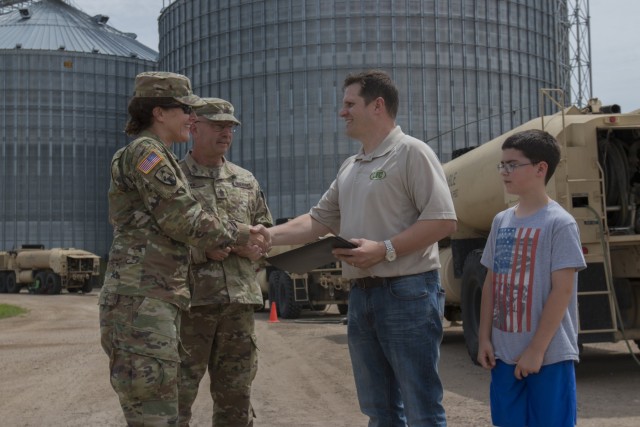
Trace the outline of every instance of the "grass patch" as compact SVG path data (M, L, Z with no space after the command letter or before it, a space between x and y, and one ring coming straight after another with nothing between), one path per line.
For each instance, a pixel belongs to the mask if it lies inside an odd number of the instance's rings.
M0 319L16 316L27 312L27 310L20 307L7 304L0 304Z

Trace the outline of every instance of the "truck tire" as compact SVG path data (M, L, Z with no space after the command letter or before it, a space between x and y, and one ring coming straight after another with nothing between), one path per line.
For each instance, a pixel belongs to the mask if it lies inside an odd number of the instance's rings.
M295 319L299 317L303 307L295 301L293 281L286 272L281 272L276 288L276 299L277 309L281 317L285 319Z
M7 274L6 279L6 287L7 293L19 293L21 289L21 285L20 284L16 282L16 280L15 273L11 272Z
M478 336L482 290L487 270L480 262L482 254L482 250L474 250L466 257L464 265L461 286L461 304L463 327L463 333L468 353L473 363L479 365L477 360L479 340Z
M4 272L0 272L0 293L5 293L7 292L6 285L6 275Z
M55 295L60 294L62 289L60 276L54 273L49 273L46 278L46 293L51 295Z
M268 297L270 305L276 302L276 311L278 316L280 316L280 313L277 301L276 300L277 296L276 296L278 284L281 272L280 270L275 270L270 273L268 280Z
M87 279L81 289L84 294L88 294L89 293L93 290L94 284L94 277L89 277L91 278Z
M340 315L346 315L348 312L348 304L337 304L337 307Z
M47 273L43 272L40 272L36 274L36 276L33 285L30 286L30 291L35 294L46 294L47 292L46 281L47 277Z

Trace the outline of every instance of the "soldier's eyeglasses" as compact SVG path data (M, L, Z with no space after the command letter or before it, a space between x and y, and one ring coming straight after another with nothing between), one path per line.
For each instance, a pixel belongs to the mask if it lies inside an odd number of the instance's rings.
M230 130L233 133L235 133L237 129L237 124L229 123L231 124L219 124L215 123L211 126L218 132L222 132L226 130Z
M183 113L189 115L193 112L193 108L191 106L183 104L169 104L167 105L162 105L161 108L170 109L174 108L178 108L182 109Z
M230 130L234 134L237 130L238 125L234 123L222 124L217 123L209 121L210 120L197 120L196 123L204 123L209 125L217 132L222 132L226 130Z
M500 163L497 165L497 169L499 173L502 173L503 171L508 174L512 173L515 169L522 166L530 165L534 165L537 163L533 163L531 162L529 163L518 164L510 163Z

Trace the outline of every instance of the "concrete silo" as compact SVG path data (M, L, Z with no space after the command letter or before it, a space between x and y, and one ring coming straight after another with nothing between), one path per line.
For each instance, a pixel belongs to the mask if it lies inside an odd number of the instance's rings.
M108 253L113 231L108 221L107 197L110 159L116 149L126 144L128 140L123 131L127 118L127 104L132 92L135 74L156 68L157 53L135 40L135 35L121 32L107 25L108 16L90 16L59 0L36 1L0 1L0 205L0 249L10 249L26 243L40 243L50 247L77 247L103 255Z
M231 152L231 159L254 171L266 191L269 204L275 216L290 216L306 212L328 186L342 161L358 147L356 143L347 141L338 112L342 97L341 83L348 72L378 67L389 72L399 86L401 102L397 121L404 131L428 142L445 162L454 150L482 143L538 115L538 88L558 86L558 61L567 54L558 51L558 2L550 0L252 0L235 1L177 0L165 7L159 19L160 39L160 67L183 73L191 77L196 92L204 96L222 97L234 103L243 123Z

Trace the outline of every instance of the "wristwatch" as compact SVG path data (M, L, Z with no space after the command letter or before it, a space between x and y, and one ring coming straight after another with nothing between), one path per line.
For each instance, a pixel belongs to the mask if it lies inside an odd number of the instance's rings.
M397 256L396 253L395 249L392 244L390 240L385 240L384 243L386 250L385 259L389 262L391 262L395 260Z

